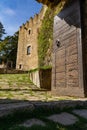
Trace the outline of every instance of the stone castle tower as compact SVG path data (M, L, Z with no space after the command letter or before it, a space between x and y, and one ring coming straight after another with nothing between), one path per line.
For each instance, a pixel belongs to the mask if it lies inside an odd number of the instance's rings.
M43 6L39 14L35 14L34 18L31 17L29 21L28 21L20 27L19 32L18 48L17 52L17 56L16 69L25 70L25 71L37 68L38 66L38 38L37 40L39 32L42 22L43 18L47 8L47 6Z

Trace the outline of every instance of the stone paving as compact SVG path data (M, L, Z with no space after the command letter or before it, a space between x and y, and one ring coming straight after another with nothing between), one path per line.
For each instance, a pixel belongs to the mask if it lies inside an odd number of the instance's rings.
M72 125L79 121L79 119L76 115L72 114L65 112L63 112L59 114L55 114L45 118L52 121L54 121L52 122L58 123L65 126ZM31 119L24 122L24 123L19 126L30 127L34 125L37 125L46 126L46 123L41 120L37 119ZM76 114L76 112L78 112L78 116L80 116L84 118L87 118L86 116L82 116L85 114L83 114L84 112L87 113L87 110L86 109L83 109L79 110L74 110L72 111Z
M78 120L79 119L75 116L71 114L64 112L60 114L58 114L52 115L47 118L51 120L54 122L59 123L63 125L70 125L75 124Z
M87 119L87 110L85 109L80 110L82 109L80 109L76 109L78 110L73 110L73 113L77 115Z
M38 119L31 119L26 121L22 124L18 126L30 127L34 125L37 125L45 127L46 126L45 122L42 121Z
M3 101L1 99L0 104L0 117L6 116L18 111L19 113L19 111L23 112L21 111L26 111L26 110L30 112L33 112L34 110L39 108L47 110L50 109L48 110L52 109L51 110L57 107L58 108L60 108L62 106L62 109L66 107L67 105L68 107L71 106L70 103L73 104L73 102L74 102L74 107L76 103L77 104L82 105L82 102L81 101L77 102L79 101L60 101L50 102L32 101L19 101L19 102L16 100L12 102L10 100L9 102ZM65 111L58 114L51 114L50 116L46 117L45 118L54 122L57 123L61 124L65 126L72 125L79 121L78 115L80 117L82 117L87 119L87 109L75 109L73 106L72 111L68 112ZM31 127L33 125L40 125L44 126L46 125L45 122L41 121L43 120L35 119L31 119L26 121L22 124L20 124L26 127ZM83 104L83 106L87 107L85 106L87 106L86 100ZM60 105L61 103L61 106Z

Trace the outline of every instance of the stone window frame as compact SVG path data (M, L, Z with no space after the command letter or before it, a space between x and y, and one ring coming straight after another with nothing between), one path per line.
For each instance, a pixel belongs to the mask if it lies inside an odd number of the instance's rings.
M31 35L31 28L28 29L28 34Z
M27 55L31 55L31 50L32 46L30 45L31 44L27 45Z

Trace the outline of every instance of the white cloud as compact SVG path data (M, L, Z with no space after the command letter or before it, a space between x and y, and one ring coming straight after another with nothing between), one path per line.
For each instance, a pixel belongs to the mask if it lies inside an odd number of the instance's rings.
M16 14L15 11L9 8L4 9L4 12L2 13L12 16Z
M16 14L16 13L12 8L4 6L3 4L0 4L0 16L2 14L12 16Z
M18 25L13 23L15 22L13 21L12 20L14 16L15 15L16 15L15 11L9 8L4 8L4 6L2 10L1 8L0 17L0 23L1 21L5 29L7 34L5 35L13 35L18 29Z

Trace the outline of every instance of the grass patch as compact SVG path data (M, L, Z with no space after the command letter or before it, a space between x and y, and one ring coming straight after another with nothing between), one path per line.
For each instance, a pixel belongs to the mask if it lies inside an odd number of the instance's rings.
M85 119L74 114L74 115L78 117L79 120L76 124L68 126L64 126L60 124L56 123L53 122L47 119L46 117L51 115L63 112L67 112L72 114L72 112L73 108L65 108L62 110L57 107L56 108L51 105L50 104L50 109L46 106L48 105L44 105L44 107L42 106L38 107L37 105L36 109L32 112L26 111L27 110L17 112L12 115L6 117L0 118L0 130L87 130L87 119ZM19 99L23 100L30 99L32 97L36 99L36 97L40 97L37 99L41 99L43 96L43 99L47 102L48 102L50 97L52 100L56 100L55 99L51 94L45 91L45 92L38 91L34 91L31 89L33 85L32 84L29 78L29 74L14 74L16 75L10 74L3 74L5 75L0 75L0 81L7 84L8 85L9 83L9 87L6 88L5 84L0 85L0 98L13 99ZM45 127L39 126L34 126L30 128L26 128L18 125L22 124L25 120L29 119L28 120L32 118L36 118L41 120L45 122L46 126ZM58 100L72 99L73 98L63 97L58 97L60 98L56 98ZM81 109L83 108L78 106L74 109Z
M29 73L25 74L0 74L0 98L7 98L12 99L10 98L14 99L12 98L17 99L25 99L26 97L26 100L34 99L34 95L35 97L35 99L38 100L46 101L53 100L57 100L55 101L60 100L71 99L73 98L61 97L56 97L52 96L49 92L43 91L35 86L34 85L29 78ZM46 66L42 69L47 69L47 66ZM12 95L9 95L9 90L10 92ZM35 90L39 90L40 91L35 91ZM24 96L21 96L22 95Z

